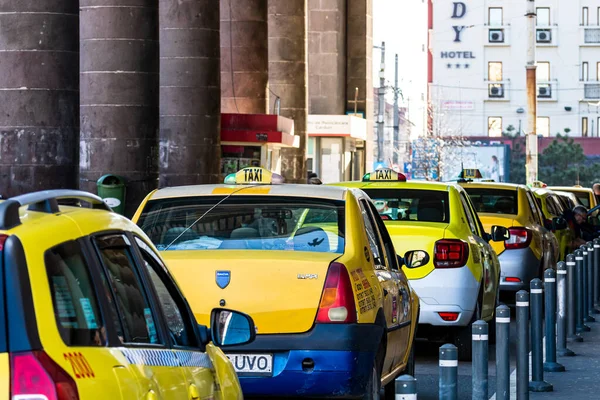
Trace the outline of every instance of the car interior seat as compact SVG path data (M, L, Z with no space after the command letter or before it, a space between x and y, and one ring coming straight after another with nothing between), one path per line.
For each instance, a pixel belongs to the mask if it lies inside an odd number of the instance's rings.
M417 210L417 221L434 222L444 222L444 207L443 202L439 199L420 199Z
M506 214L514 214L514 203L512 198L508 197L502 197L498 198L495 204L495 208L497 213Z
M169 229L168 229L164 235L163 240L163 244L167 245L171 244L174 240L178 238L180 234L185 231L182 236L178 239L178 243L198 239L199 237L191 228L186 231L186 227L174 227Z

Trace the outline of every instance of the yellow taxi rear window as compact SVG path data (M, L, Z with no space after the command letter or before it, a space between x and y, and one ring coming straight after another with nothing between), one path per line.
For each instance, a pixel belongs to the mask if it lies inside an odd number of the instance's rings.
M252 195L253 196L234 196L227 198L220 196L206 196L165 199L150 201L142 213L138 223L159 250L274 250L343 253L345 244L345 202L333 200L289 197Z
M517 215L518 213L518 203L517 196L518 192L515 190L491 189L470 188L465 188L477 212L486 213Z
M407 189L372 188L370 189L363 189L370 197L383 220L431 222L438 223L449 223L450 219L448 200L448 192L442 191Z

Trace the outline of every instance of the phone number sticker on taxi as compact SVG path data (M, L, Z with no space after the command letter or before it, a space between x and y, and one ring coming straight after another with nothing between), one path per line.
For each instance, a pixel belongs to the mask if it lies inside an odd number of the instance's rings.
M232 363L238 375L267 376L272 376L273 371L272 370L273 358L272 354L226 354Z

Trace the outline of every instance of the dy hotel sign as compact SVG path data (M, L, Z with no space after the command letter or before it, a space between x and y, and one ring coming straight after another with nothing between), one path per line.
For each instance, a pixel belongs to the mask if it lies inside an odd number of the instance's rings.
M465 2L452 2L452 13L451 17L453 21L452 28L453 42L458 43L462 43L462 37L465 30L468 26L459 24L458 22L454 22L456 20L461 20L467 15L467 6ZM447 68L457 68L455 69L463 68L468 69L470 65L468 61L476 58L472 51L442 51L439 58L448 60Z

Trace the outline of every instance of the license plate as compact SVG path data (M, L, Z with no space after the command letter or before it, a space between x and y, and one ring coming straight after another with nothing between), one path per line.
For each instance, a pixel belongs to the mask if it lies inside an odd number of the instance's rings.
M226 354L232 363L238 375L242 376L246 375L261 376L272 376L272 354Z

